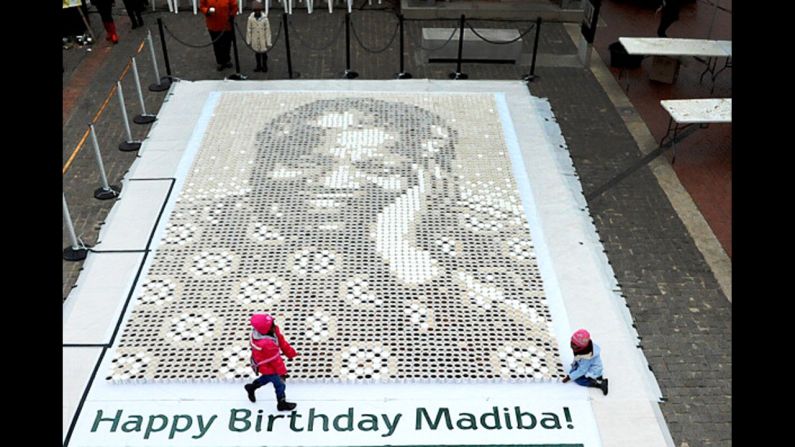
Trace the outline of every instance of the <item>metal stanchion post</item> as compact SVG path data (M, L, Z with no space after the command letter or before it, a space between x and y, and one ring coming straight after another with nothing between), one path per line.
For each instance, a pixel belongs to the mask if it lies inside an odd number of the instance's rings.
M164 58L166 68L167 76L170 80L172 77L171 69L169 60L165 38L163 26L162 18L157 18L158 25L161 42Z
M459 41L457 61L456 71L449 74L449 78L454 80L463 79L468 79L468 75L462 73L461 70L463 47L463 41L465 20L465 16L466 15L462 14L460 20Z
M89 124L90 133L94 149L95 159L96 159L100 175L100 188L96 189L93 196L98 199L103 200L114 198L118 196L120 191L120 187L109 185L106 175L103 162L101 156L100 150L93 124Z
M149 85L148 90L158 92L167 90L171 84L171 80L167 77L161 78L159 71L152 39L151 32L147 29L147 44L149 48L154 70L157 82Z
M289 31L287 13L283 12L282 16L283 20L283 28L285 40L286 54L287 63L288 69L288 73L289 79L297 78L301 75L297 72L294 72L292 66L291 59L291 55L289 35Z
M342 76L343 78L348 79L354 79L358 77L358 73L350 69L351 64L350 63L350 17L351 13L347 12L345 15L345 26L346 48L346 68Z
M85 259L87 255L88 249L82 242L78 241L71 219L64 193L63 196L63 216L65 221L70 242L70 246L63 249L63 259L69 261L77 261Z
M411 79L412 75L404 71L404 17L402 14L398 14L400 39L399 44L400 70L395 76L396 79Z
M132 65L135 84L138 96L141 106L142 113L138 115L133 118L133 122L137 124L148 124L153 122L156 120L156 116L146 112L145 104L140 84L140 81L135 57L131 58Z
M117 95L119 99L122 115L127 137L128 139L119 144L119 150L124 151L137 151L141 147L141 142L134 141L130 129L124 99L121 82L117 80Z
M542 21L541 17L538 17L536 21L536 28L534 44L531 64L530 73L524 76L522 79L527 82L533 82L537 77L535 73L536 60L538 47L540 33L540 29Z
M236 80L246 80L247 76L241 73L239 59L237 42L236 39L235 24L234 22L235 16L229 16L229 22L232 29L231 31L232 35L233 52L235 63L236 73L230 75L225 79Z

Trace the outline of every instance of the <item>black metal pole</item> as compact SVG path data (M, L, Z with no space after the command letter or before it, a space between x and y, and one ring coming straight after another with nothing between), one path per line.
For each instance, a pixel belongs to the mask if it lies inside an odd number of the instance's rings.
M157 83L149 85L149 90L151 91L158 92L168 90L171 84L171 80L167 77L160 77L160 74L158 68L151 32L147 29L147 45L149 48L154 70L155 75Z
M248 77L241 73L239 60L238 49L236 40L235 25L234 18L235 20L235 15L230 15L229 19L229 23L232 29L231 32L232 36L233 52L235 64L236 73L233 74L227 77L227 79L234 80L246 80Z
M345 13L345 27L346 49L346 68L343 74L343 78L348 79L353 79L358 77L358 73L350 69L351 64L350 61L350 13Z
M289 35L289 31L287 14L286 10L282 15L285 40L286 51L286 55L288 71L289 80L299 76L299 73L294 73L292 68Z
M531 64L530 73L522 78L528 82L534 81L537 77L535 74L535 70L537 53L539 41L540 29L542 21L542 17L538 17L536 21L536 26L535 39L533 49Z
M408 79L413 78L411 74L405 72L404 67L404 17L402 14L398 14L399 24L399 28L400 38L399 45L400 71L395 76L396 79Z
M163 25L162 18L157 19L160 37L163 53L166 69L167 74L167 78L170 80L172 78L172 74L169 60L165 38Z
M456 71L449 74L450 78L455 80L460 79L468 79L468 75L462 73L461 70L463 47L463 42L465 19L465 15L461 14L460 23L459 40L457 62Z

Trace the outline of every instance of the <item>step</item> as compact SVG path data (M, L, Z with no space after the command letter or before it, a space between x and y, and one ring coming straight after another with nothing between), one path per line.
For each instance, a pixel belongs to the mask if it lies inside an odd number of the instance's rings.
M540 17L545 21L562 22L581 22L583 18L583 12L580 1L562 0L557 1L549 0L495 0L491 1L465 0L438 1L433 0L401 0L401 10L406 19L450 19L459 18L463 13L467 18L478 19L525 19L530 20Z

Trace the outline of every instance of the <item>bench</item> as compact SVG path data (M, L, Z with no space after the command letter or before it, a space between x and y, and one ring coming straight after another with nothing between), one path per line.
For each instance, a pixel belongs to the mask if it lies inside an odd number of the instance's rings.
M698 124L702 128L711 123L732 123L732 100L729 98L716 98L712 99L695 99L673 100L661 100L660 104L670 117L667 131L659 143L662 147L666 138L673 132L671 139L672 145L672 164L675 160L675 148L676 138L679 132L692 125Z
M485 41L480 38L470 29L464 29L462 60L466 61L477 60L486 60L506 62L514 62L520 58L523 42L517 29L498 29L476 28L477 33L489 40L495 42L505 42L518 39L514 42L497 45ZM458 55L459 28L423 28L421 46L424 51L428 61L442 61L447 62L456 60Z
M620 37L619 40L629 55L654 56L653 67L660 71L665 71L669 73L655 76L649 75L652 79L664 82L673 83L678 71L678 60L670 58L685 56L694 57L704 57L708 58L706 63L707 67L701 75L700 82L703 80L703 76L707 73L711 73L712 89L718 75L724 70L731 67L732 45L731 41L671 38L652 38ZM726 58L724 66L716 71L718 58Z

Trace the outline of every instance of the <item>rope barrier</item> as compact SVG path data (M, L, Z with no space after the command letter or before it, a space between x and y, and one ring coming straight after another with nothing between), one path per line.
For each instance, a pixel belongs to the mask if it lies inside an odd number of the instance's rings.
M319 48L315 48L307 44L295 30L297 28L293 27L295 37L296 37L300 44L309 49L315 51L323 51L331 47L337 40L341 32L344 28L344 21L341 21L339 27L336 32L336 35L330 40L328 44L323 46Z
M434 48L429 48L423 47L421 43L418 46L422 49L426 51L435 51L440 49L446 46L452 39L456 34L458 32L458 28L455 28L445 43L438 47Z
M378 54L383 52L390 48L396 37L398 32L399 27L399 23L396 23L394 31L386 46L381 49L377 50L373 50L364 45L364 44L358 35L355 28L353 21L351 21L351 27L354 36L357 41L362 48L366 51L373 54Z
M524 32L520 34L517 38L507 41L493 41L486 38L479 34L471 25L472 24L467 23L468 28L479 38L484 41L491 44L501 45L506 44L510 44L518 41L528 33L535 28L535 24L531 24L529 28Z
M196 45L185 42L180 39L164 24L164 28L171 38L184 45L191 48L204 48L208 47L212 45L223 37L223 34L219 34L219 36L208 44Z
M279 25L276 33L276 37L273 40L271 45L263 52L259 52L253 49L250 44L246 43L246 39L237 23L235 23L235 28L237 32L245 46L249 48L253 52L257 54L266 54L275 47L281 35L282 27L282 23L283 22L279 21Z

